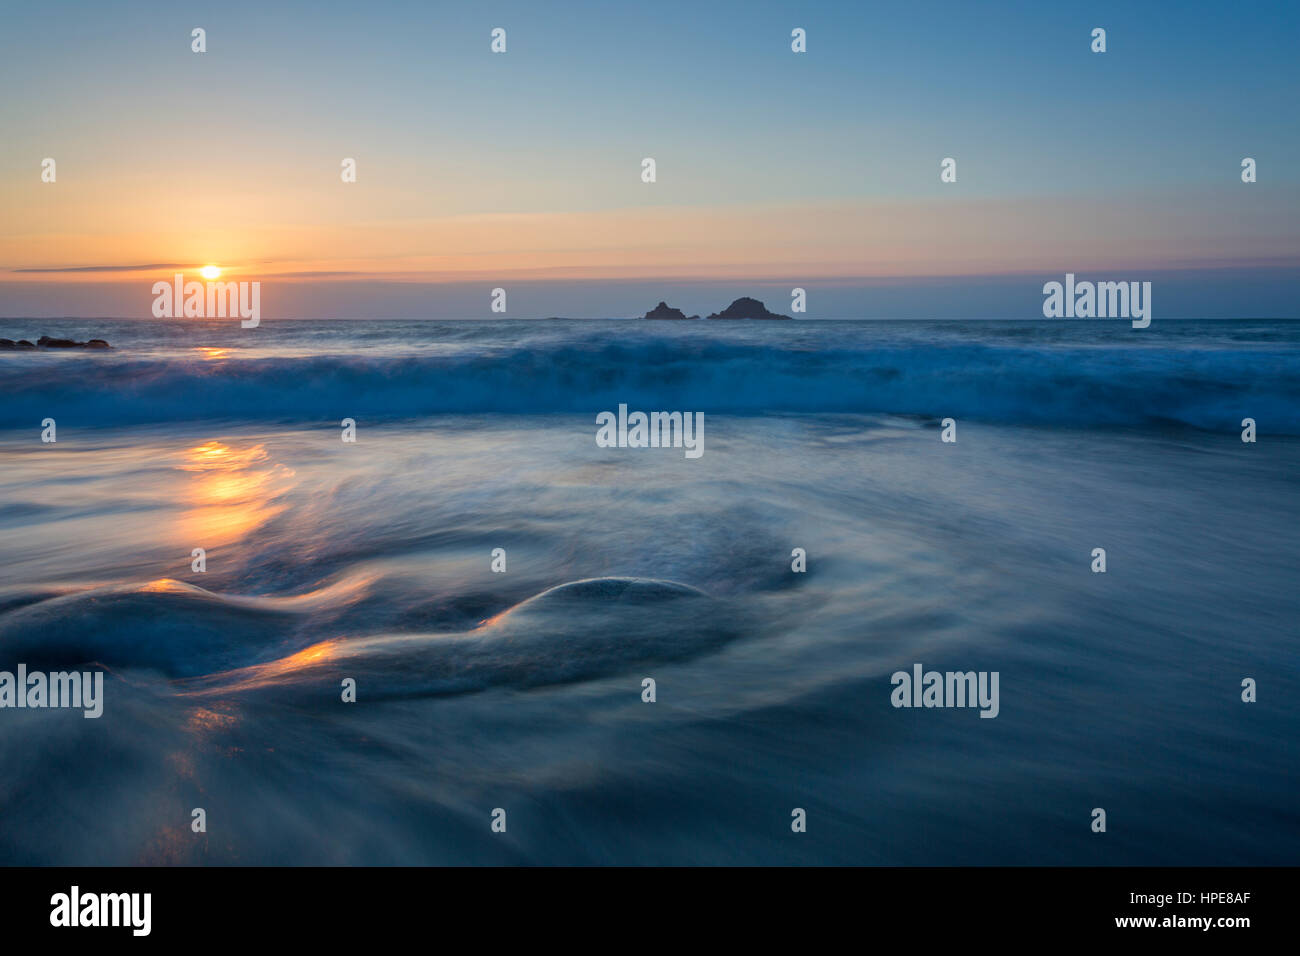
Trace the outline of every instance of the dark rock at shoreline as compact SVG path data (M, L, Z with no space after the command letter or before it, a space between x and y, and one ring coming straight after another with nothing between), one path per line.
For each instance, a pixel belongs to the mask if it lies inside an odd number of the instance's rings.
M740 297L721 312L708 315L709 319L774 319L792 320L791 316L769 312L762 302L750 297Z
M665 302L661 301L654 309L646 313L643 319L684 320L699 320L698 315L688 317L681 310L668 307Z
M85 342L81 342L70 339L61 339L48 336L41 336L35 344L25 339L16 341L5 338L0 338L0 350L47 348L73 348L112 349L111 345L106 340L95 338Z

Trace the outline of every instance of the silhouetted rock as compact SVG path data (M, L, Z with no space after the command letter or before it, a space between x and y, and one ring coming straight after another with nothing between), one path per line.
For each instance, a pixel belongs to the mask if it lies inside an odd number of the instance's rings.
M684 320L689 319L696 320L700 319L698 315L687 317L681 310L668 307L665 302L661 301L656 307L644 316L645 319L657 319Z
M46 348L83 348L106 349L112 348L108 342L102 339L92 339L87 342L81 342L70 339L55 338L42 335L34 346L26 340L20 340L15 346L31 348L37 347Z
M709 315L708 319L780 319L791 320L790 316L773 313L769 312L763 303L753 298L742 296L721 312Z
M0 350L30 349L43 348L75 348L109 349L113 347L105 340L96 338L85 342L81 342L69 339L54 338L49 336L41 336L35 344L23 338L17 341L5 338L0 338Z

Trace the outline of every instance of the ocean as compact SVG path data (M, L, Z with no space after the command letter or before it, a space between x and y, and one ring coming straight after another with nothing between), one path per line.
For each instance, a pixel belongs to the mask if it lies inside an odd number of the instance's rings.
M102 717L56 708L0 708L0 864L847 864L1243 865L1300 863L1300 708L1300 321L1026 322L262 321L3 320L0 338L107 338L113 351L0 352L0 671L103 670ZM597 415L627 409L704 414L703 452L597 445ZM896 707L894 674L925 670L999 675L996 717L973 707Z

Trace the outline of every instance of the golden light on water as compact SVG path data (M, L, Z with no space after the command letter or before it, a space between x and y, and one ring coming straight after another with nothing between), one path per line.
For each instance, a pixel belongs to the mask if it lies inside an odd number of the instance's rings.
M187 540L202 541L204 547L220 546L240 539L282 511L284 506L275 502L276 492L295 476L293 470L271 461L265 445L259 443L240 448L213 440L187 450L183 461L175 465L180 470L193 473L194 478L186 496L189 507L179 521L180 532Z
M222 694L253 689L277 683L319 665L328 663L339 656L344 642L337 638L322 641L280 659L236 669L212 676L221 680L214 686L201 686L197 689L178 691L183 695L203 696L209 694Z

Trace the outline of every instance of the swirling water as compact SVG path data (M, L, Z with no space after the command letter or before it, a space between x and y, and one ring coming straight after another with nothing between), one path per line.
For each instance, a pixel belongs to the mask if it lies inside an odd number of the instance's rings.
M217 323L6 322L0 336L108 337L113 353L0 353L0 668L104 667L108 675L103 718L56 710L0 710L0 860L12 863L1295 863L1300 854L1296 785L1300 528L1300 322L1157 323L1140 332L1118 323L269 323L254 331ZM1000 711L892 708L890 674L916 662L938 670L999 671ZM705 413L706 451L597 448L595 414L618 406ZM341 418L357 419L357 443L340 442ZM1108 833L1090 832L1092 808L1107 809ZM943 417L957 419L958 442L939 441ZM808 833L791 833L792 808L808 811ZM808 572L791 573L791 549L807 549ZM1258 681L1258 703L1241 702L1242 678ZM1259 441L1240 441L1243 417L1257 419ZM39 441L43 418L57 419L57 443ZM1091 573L1093 547L1107 549L1107 573ZM194 807L206 809L208 832L191 832ZM342 679L356 680L357 702L341 701ZM505 834L489 828L496 807L509 815ZM494 548L506 549L506 572L490 570ZM191 570L194 547L206 549L207 571ZM656 680L656 703L642 702L644 678Z

